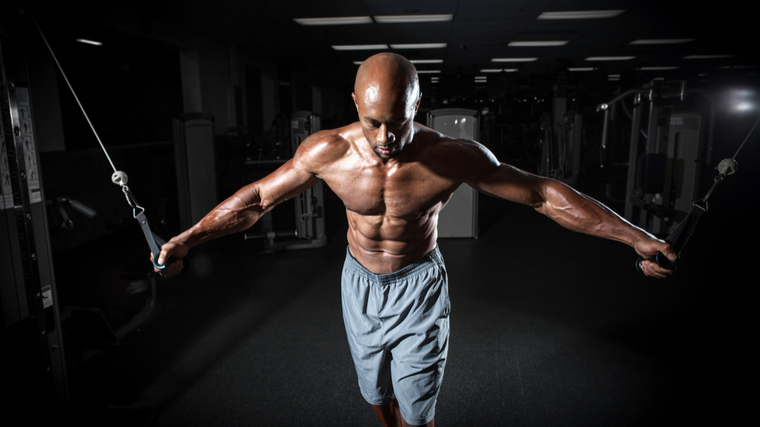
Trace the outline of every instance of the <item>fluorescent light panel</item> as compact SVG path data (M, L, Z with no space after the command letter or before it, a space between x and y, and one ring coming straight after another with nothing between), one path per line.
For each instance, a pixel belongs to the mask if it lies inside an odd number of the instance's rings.
M427 49L444 48L448 45L445 43L419 43L415 44L392 44L389 46L393 49Z
M537 60L539 58L494 58L490 61L495 62L532 62Z
M716 59L733 57L735 55L690 55L683 57L683 59Z
M589 10L587 11L568 11L544 12L539 15L537 19L544 20L582 19L596 19L611 18L622 14L626 10Z
M542 47L557 46L561 46L566 45L569 41L513 41L508 44L508 46L517 47Z
M352 17L335 17L313 18L296 18L293 20L301 25L308 26L338 25L368 24L373 23L371 16L354 16Z
M518 70L516 69L481 69L480 72L485 73L492 73L511 72L515 72Z
M102 46L102 42L86 39L82 39L76 39L76 41L80 43L93 45L98 46Z
M605 56L601 57L592 57L586 58L586 61L619 61L630 60L635 58L635 56Z
M375 16L374 18L377 23L414 23L437 22L444 22L453 20L453 15L449 14L435 14L433 15L395 15Z
M443 59L418 59L416 60L410 60L411 63L416 64L434 64L443 63Z
M369 44L367 45L333 45L332 48L339 51L358 50L383 50L388 49L388 45L384 44Z
M671 70L678 69L678 67L674 66L645 66L640 68L643 71L654 71Z
M632 45L649 45L670 44L678 44L690 42L696 39L642 39L640 40L636 40L630 43Z
M441 73L441 70L418 70L417 73L420 74L436 74Z

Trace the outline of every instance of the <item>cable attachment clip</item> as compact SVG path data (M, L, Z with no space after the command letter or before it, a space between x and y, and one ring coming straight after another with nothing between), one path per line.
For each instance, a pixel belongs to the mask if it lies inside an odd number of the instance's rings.
M122 190L125 196L128 203L133 210L133 217L138 218L145 210L139 203L132 194L128 186L122 184Z

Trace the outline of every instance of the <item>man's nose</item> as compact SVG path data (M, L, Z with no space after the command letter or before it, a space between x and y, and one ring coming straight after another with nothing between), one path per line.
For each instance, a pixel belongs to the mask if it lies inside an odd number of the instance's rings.
M378 142L384 145L388 143L391 143L395 141L395 136L389 129L386 125L381 125L379 130L378 139L377 137Z

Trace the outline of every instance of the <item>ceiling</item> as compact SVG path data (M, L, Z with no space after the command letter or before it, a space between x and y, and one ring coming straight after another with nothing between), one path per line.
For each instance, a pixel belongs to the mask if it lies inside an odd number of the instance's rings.
M726 66L741 67L758 65L758 55L750 33L753 28L750 13L737 6L727 7L732 1L697 7L695 2L620 0L335 0L328 1L274 0L247 1L230 0L206 1L178 1L170 14L198 32L239 46L266 57L276 58L281 62L305 62L336 67L348 67L355 61L362 60L376 51L334 51L333 45L366 44L445 43L444 49L394 50L411 59L443 59L443 64L417 65L419 70L434 69L446 73L478 74L482 69L502 68L517 69L519 73L547 73L562 67L599 67L611 73L632 72L646 66L678 67L676 73L709 73ZM433 23L349 25L322 27L298 25L293 18L352 16L414 15L416 14L453 14L453 21ZM626 11L612 19L536 20L545 11L611 10ZM557 41L568 41L566 45L551 47L510 47L509 43L515 41ZM642 39L694 39L686 43L661 45L631 45L633 41ZM533 57L537 61L515 64L495 64L492 58ZM586 61L590 56L634 56L626 61L602 62ZM689 55L733 55L717 59L683 59Z
M337 51L331 46L351 44L374 44L445 43L445 49L390 49L413 60L430 59L443 60L441 64L417 64L418 71L440 71L440 76L482 76L485 69L507 69L519 76L550 75L574 67L594 67L599 74L636 74L642 82L655 77L679 79L705 74L725 74L728 66L735 73L754 75L760 60L752 32L755 24L753 15L733 0L697 7L695 2L627 0L353 0L308 1L304 0L169 0L157 1L135 0L129 3L107 2L76 9L71 6L44 7L39 11L61 22L106 22L102 17L118 14L120 19L138 22L144 36L157 37L165 25L234 45L283 66L291 66L343 76L354 72L357 62L379 51ZM452 14L452 21L429 23L386 24L374 22L365 25L303 26L295 22L295 18L402 15L424 15L428 14ZM624 10L622 14L610 19L547 20L536 19L543 11ZM567 41L563 46L541 47L513 47L508 44L515 41ZM651 39L689 39L679 44L637 45L632 41ZM494 63L493 58L535 57L533 62L511 63ZM621 61L588 61L595 56L628 56L633 58ZM726 55L715 59L684 59L690 55ZM642 67L671 67L667 70L647 71Z

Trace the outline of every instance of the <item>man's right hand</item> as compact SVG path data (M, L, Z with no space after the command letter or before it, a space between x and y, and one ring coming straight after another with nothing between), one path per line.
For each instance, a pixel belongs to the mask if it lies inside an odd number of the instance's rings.
M162 246L158 261L158 265L167 265L164 269L159 270L154 267L154 271L163 277L170 277L179 274L182 270L184 266L183 258L187 255L189 249L185 244L171 241ZM151 253L151 261L153 260L153 256ZM167 264L166 264L167 260L171 261Z

